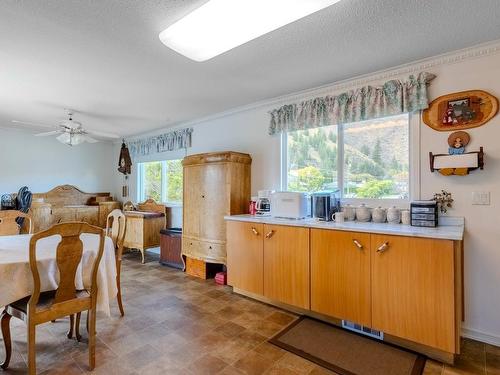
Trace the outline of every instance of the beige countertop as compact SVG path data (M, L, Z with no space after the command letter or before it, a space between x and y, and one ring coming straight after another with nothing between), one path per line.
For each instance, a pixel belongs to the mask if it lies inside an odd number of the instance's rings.
M250 215L232 215L223 217L225 220L230 221L252 222L266 224L304 227L333 230L362 232L427 238L454 240L462 240L464 233L464 218L460 217L439 217L439 226L434 228L420 227L416 227L408 225L383 223L348 221L341 223L319 221L310 218L302 219L288 219Z

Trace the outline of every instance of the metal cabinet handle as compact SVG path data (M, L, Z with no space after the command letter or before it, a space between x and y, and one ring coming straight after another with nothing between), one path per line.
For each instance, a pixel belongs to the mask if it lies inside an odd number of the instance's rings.
M361 250L362 248L363 250L363 246L357 239L353 239L353 242L357 248Z
M381 253L387 250L389 246L389 242L387 241L381 245L377 248L377 252L380 252Z
M259 232L255 229L257 228L253 227L251 229L254 235L258 236L259 234Z
M265 235L266 239L268 239L272 237L274 234L275 232L276 231L272 230Z

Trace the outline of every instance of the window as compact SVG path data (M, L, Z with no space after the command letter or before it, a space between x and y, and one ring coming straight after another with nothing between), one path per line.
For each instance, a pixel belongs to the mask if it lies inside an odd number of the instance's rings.
M382 199L405 200L409 199L409 162L410 158L409 143L409 114L395 116L347 124L329 126L313 129L290 132L284 135L283 145L287 147L283 150L284 176L283 186L292 191L311 192L339 189L343 198Z
M172 160L138 163L138 200L143 201L150 198L158 202L171 203L182 203L183 177L181 160Z

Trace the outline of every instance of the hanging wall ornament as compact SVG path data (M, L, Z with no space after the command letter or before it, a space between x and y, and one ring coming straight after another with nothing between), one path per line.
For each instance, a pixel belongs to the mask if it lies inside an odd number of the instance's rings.
M124 140L123 140L120 152L118 167L119 172L124 174L124 184L122 187L122 197L128 197L128 175L131 174L131 169L132 163L129 151L126 144Z

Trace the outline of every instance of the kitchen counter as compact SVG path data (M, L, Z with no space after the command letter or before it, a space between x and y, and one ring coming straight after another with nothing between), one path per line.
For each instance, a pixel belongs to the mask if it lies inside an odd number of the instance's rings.
M344 231L350 231L415 237L463 241L464 229L464 218L460 217L439 217L439 226L434 228L418 227L414 227L409 225L351 221L347 221L343 223L327 222L319 221L309 218L296 220L270 217L263 217L252 215L233 215L224 217L225 220L232 221L251 222L265 224L293 226Z

